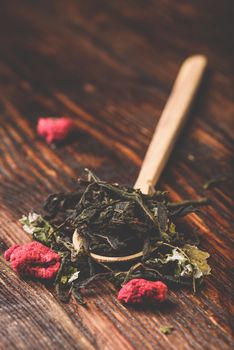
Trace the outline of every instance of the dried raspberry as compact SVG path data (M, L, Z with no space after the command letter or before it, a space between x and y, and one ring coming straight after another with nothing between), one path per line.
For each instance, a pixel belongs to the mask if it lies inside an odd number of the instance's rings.
M166 296L168 288L163 282L159 281L154 282L143 279L133 279L124 285L121 289L118 294L118 300L130 304L140 304L151 301L162 302L166 299Z
M21 246L17 245L19 244L16 244L12 245L9 249L5 251L4 256L4 257L8 262L10 259L11 255L15 249L16 249Z
M47 143L50 144L57 141L63 141L68 135L71 131L74 126L74 124L72 120L68 118L64 117L60 118L53 118L47 117L49 118L39 118L37 126L37 131L38 135L43 137L45 138Z
M44 279L53 279L56 275L60 267L60 255L55 252L51 249L45 246L38 242L33 241L21 247L17 245L14 245L7 250L4 255L5 259L10 261L12 267L15 271L24 276L37 278Z

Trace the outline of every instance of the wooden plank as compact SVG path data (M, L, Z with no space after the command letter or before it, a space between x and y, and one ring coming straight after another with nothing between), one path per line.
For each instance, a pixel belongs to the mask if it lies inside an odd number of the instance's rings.
M232 345L231 327L232 307L230 298L232 292L230 275L232 239L231 185L228 181L207 192L202 187L207 180L218 174L231 175L232 146L231 141L233 130L231 122L234 110L231 85L233 54L230 41L232 30L230 22L232 4L198 0L196 3L163 1L145 1L144 6L139 2L128 0L121 2L99 1L42 1L35 3L26 0L2 5L0 23L0 138L0 207L0 237L3 249L13 243L24 243L30 239L17 223L20 216L32 209L39 210L41 203L49 193L72 188L84 167L89 167L104 179L133 184L157 120L166 101L180 64L187 55L201 53L208 56L210 68L193 109L191 118L159 183L161 189L169 190L172 200L209 196L211 204L179 224L183 230L199 229L202 239L202 247L211 253L212 273L196 296L190 291L170 291L171 302L159 309L138 310L124 307L116 301L116 290L109 284L99 285L87 292L88 308L79 307L73 300L68 304L62 304L41 284L20 280L10 269L2 258L0 283L1 289L0 348L41 349L49 348L108 349L230 349ZM52 150L35 133L36 119L42 115L70 115L78 127L71 142ZM159 326L171 324L176 330L168 337L159 332Z
M58 304L53 296L49 291L21 280L1 261L1 274L0 278L1 288L1 294L0 298L1 306L1 349L27 349L25 348L37 349L41 348L54 349L63 346L64 350L73 348L82 349L93 349L95 348L87 339L85 335L78 327L74 327L73 322L67 314L63 307Z

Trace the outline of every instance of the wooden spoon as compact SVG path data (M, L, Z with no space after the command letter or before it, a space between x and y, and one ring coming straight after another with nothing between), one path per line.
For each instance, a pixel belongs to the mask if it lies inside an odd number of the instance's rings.
M184 124L193 100L200 83L207 64L207 60L205 56L201 55L195 55L186 59L183 63L180 69L171 93L157 125L151 142L149 146L136 182L134 186L135 189L140 189L142 193L149 194L151 189L155 186L161 174L172 151L177 138ZM103 256L91 253L92 258L99 262L109 263L130 261L135 260L141 257L143 253L139 252L128 256L114 257ZM80 245L79 237L77 233L74 233L73 238L73 243L75 248L79 249Z

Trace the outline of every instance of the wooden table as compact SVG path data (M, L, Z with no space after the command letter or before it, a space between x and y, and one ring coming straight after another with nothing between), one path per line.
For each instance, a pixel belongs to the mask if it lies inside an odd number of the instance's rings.
M152 134L181 63L189 55L199 52L208 56L209 69L185 130L162 177L158 187L169 191L173 201L190 198L210 197L211 204L186 219L189 229L198 229L202 237L201 247L211 253L212 274L196 295L187 290L170 293L175 302L162 309L137 310L126 308L117 302L115 289L107 283L99 284L89 292L87 308L80 307L73 299L69 304L61 304L51 292L39 283L27 282L19 278L1 256L0 331L0 349L217 349L230 349L232 345L231 330L231 217L231 189L229 180L205 192L202 184L217 175L231 176L231 143L233 110L233 88L231 84L234 57L231 45L233 34L231 10L233 6L232 1L206 0L189 1L151 0L98 1L20 0L1 2L0 37L0 128L1 210L0 214L2 251L13 243L23 244L30 240L17 221L22 214L32 210L40 211L41 203L49 193L72 188L84 167L89 167L104 179L133 184ZM71 141L54 150L35 134L36 124L38 116L58 116L69 115L76 123L77 131ZM163 335L159 330L160 325L171 325L176 328L170 336Z

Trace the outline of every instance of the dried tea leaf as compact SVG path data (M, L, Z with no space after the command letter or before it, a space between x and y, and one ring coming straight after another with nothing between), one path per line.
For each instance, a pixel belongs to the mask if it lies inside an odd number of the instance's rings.
M174 327L172 326L160 326L159 331L160 329L160 332L166 335L170 335L174 330Z
M75 286L74 285L73 291L72 293L77 302L81 305L85 306L86 304L86 302L83 297L80 291L79 287Z
M206 252L201 250L195 246L186 244L183 249L183 250L189 258L191 263L195 268L194 278L201 278L202 276L209 275L211 271L211 269L207 262L207 260L210 256L210 254Z
M148 266L156 268L160 271L167 271L167 277L171 276L171 278L184 278L191 279L193 286L195 292L195 280L200 279L204 276L210 274L210 268L207 261L209 254L199 249L195 246L187 244L183 248L177 247L173 247L172 245L165 243L162 245L171 249L171 252L166 254L159 254L159 257L150 258L147 262Z
M198 212L199 211L198 207L203 205L208 204L209 201L208 198L204 197L197 200L186 200L176 203L167 203L167 208L168 208L172 219L179 218L194 212Z
M65 286L67 285L62 283L57 283L55 286L55 290L58 297L60 301L64 302L65 303L69 302L71 295L71 289L69 289Z
M203 188L206 190L212 187L214 187L219 184L222 183L223 183L229 180L228 176L218 176L213 178L212 178L205 183L204 182Z
M166 233L168 222L168 212L166 207L163 203L159 202L158 205L158 211L157 211L159 226L160 232L164 233L165 231Z
M22 225L23 225L23 229L28 233L32 235L34 239L48 246L51 246L51 244L55 239L53 233L54 233L54 229L49 222L45 220L42 216L34 212L28 214L28 216L23 215L21 219L19 220Z

